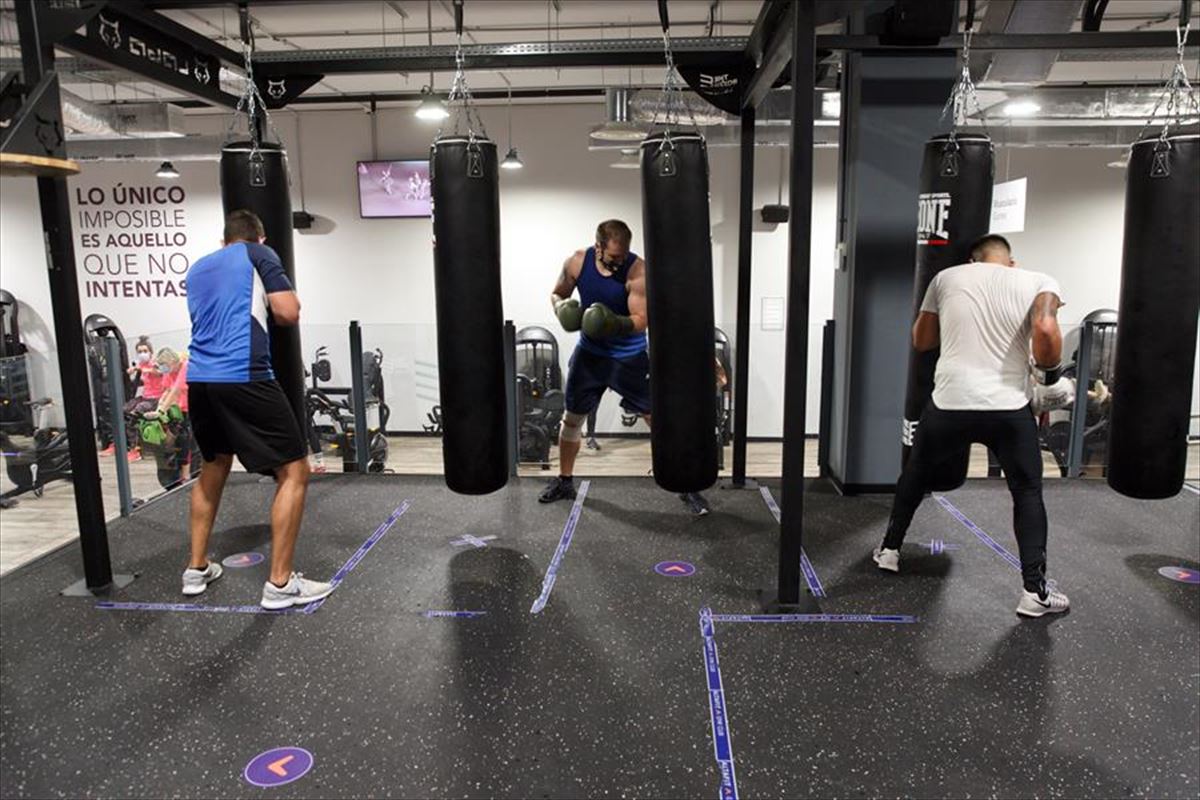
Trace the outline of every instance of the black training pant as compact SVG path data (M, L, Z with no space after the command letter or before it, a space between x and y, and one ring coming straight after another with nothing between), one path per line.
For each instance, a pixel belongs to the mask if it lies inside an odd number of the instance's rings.
M883 546L892 549L899 549L916 510L928 489L926 478L938 464L958 456L973 443L980 443L990 448L999 460L1013 498L1015 534L1018 542L1023 580L1026 590L1042 592L1044 585L1047 533L1047 517L1042 495L1043 464L1038 441L1036 421L1029 406L1013 411L943 411L930 402L921 417L910 456L897 485L892 512Z

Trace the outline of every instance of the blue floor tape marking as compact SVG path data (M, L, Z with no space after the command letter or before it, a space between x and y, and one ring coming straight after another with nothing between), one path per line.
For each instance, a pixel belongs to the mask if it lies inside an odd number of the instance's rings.
M371 535L335 574L329 583L337 587L345 578L362 560L375 545L392 527L395 523L410 507L412 501L405 499ZM311 614L321 607L329 598L327 597L305 606L304 613Z
M258 605L228 606L211 606L199 604L177 603L112 602L108 601L97 602L95 608L103 610L152 611L179 612L268 614L281 615L303 613L303 608L294 608L275 610L265 609Z
M558 571L563 558L570 545L582 511L583 504L590 486L590 481L585 480L581 484L571 511L565 526L557 548L545 575L541 592L539 596L531 606L530 613L537 614L544 610L556 581Z
M719 796L722 800L735 800L738 796L730 733L714 630L714 617L708 607L700 609L699 623L704 642L704 654L715 757L721 774L721 780Z
M826 594L806 553L802 547L801 552L801 568L810 591L814 597L825 597ZM760 493L769 509L778 523L781 522L781 510L767 486L760 486Z
M749 615L716 614L711 616L712 622L733 623L866 623L907 624L919 622L919 617L910 615L868 614L803 614Z
M419 613L426 618L476 618L486 615L487 611L470 611L440 610L428 610Z
M943 496L939 495L934 495L935 500L946 510L990 548L1004 559L1017 571L1021 570L1020 560L991 537L977 525L967 517Z
M275 610L265 609L258 605L226 606L213 606L191 603L166 603L120 602L103 601L96 604L95 608L102 610L153 611L168 612L273 614L277 615L314 613L328 598L324 598L304 606ZM367 553L408 509L411 501L405 500L367 539L335 575L331 581L335 586L344 580L346 575L358 564Z

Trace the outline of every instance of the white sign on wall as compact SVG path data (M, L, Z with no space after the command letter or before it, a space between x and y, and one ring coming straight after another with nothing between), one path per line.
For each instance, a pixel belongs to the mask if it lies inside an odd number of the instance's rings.
M1027 179L1021 178L1016 180L995 184L993 192L993 199L989 232L996 233L1024 232L1025 226Z
M215 180L203 173L174 181L157 181L144 174L146 170L123 165L94 164L71 184L72 223L80 298L83 314L102 313L114 319L126 337L188 329L185 274L195 260L219 247L222 219Z
M785 329L785 297L763 297L761 301L761 317L760 326L762 331L779 331Z

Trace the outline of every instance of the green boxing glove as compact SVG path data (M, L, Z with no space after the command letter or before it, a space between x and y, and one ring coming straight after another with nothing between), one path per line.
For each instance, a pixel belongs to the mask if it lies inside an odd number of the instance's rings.
M557 318L564 329L569 332L574 332L580 330L583 313L578 300L571 298L556 301L554 307Z
M584 313L582 319L582 331L588 336L595 339L606 339L618 336L631 334L634 330L634 324L631 317L619 315L601 303L593 303Z

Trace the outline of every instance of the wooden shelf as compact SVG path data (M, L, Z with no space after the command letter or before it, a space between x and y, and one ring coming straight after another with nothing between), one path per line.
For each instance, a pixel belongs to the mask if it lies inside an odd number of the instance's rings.
M0 175L7 176L65 177L80 173L80 167L78 163L71 160L24 154L0 153Z

